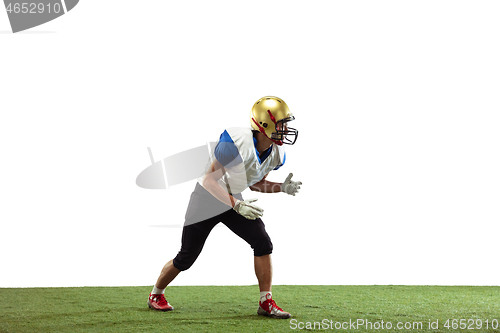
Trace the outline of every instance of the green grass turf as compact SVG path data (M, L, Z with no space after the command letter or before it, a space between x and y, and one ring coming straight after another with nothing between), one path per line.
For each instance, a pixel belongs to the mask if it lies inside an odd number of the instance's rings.
M176 307L174 311L165 313L149 310L146 303L151 287L94 287L72 288L0 288L0 332L218 332L291 332L301 322L305 325L325 319L340 323L363 319L373 323L392 322L392 330L380 329L366 329L366 325L355 329L329 329L325 331L359 332L500 332L490 327L493 319L500 321L500 287L477 287L459 286L455 287L429 286L273 286L273 295L279 306L290 312L297 321L271 319L256 315L258 292L257 286L203 286L167 287L167 299ZM447 319L483 319L483 328L478 330L474 323L474 329L446 329L444 325ZM407 323L422 322L422 329L400 330L395 327L397 322ZM439 320L439 330L429 329L429 321ZM490 329L486 329L486 320L489 320ZM324 331L317 326L313 331Z

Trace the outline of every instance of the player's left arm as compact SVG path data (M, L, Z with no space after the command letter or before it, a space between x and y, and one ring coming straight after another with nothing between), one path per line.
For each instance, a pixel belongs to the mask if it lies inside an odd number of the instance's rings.
M269 173L264 176L262 180L255 184L249 187L251 189L249 190L265 193L276 193L281 192L281 183L277 183L266 180L266 179L269 174Z
M252 191L256 191L264 193L275 193L284 192L290 195L294 196L299 192L300 186L303 182L296 182L291 180L293 175L291 172L283 183L277 183L266 180L268 173L262 180L255 184L249 187Z

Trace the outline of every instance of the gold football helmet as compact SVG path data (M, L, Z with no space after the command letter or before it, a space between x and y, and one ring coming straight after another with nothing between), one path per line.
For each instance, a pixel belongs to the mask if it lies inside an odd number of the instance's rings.
M253 106L251 110L251 125L253 129L262 133L278 145L287 144L291 145L295 143L298 136L298 132L296 129L288 127L287 123L295 119L285 102L280 98L272 96L266 96L259 99Z

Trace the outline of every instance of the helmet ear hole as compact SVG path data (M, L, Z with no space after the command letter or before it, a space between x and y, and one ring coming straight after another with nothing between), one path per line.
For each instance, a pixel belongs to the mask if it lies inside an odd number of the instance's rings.
M262 124L264 128L267 128L268 126L268 124L266 123L264 123Z

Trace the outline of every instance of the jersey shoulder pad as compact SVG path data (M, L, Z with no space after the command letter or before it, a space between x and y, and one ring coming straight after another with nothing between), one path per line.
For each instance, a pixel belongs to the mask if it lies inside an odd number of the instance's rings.
M225 167L229 168L236 165L241 163L242 159L239 153L239 150L232 137L226 129L220 136L219 140L215 148L214 153L216 159L220 163Z

